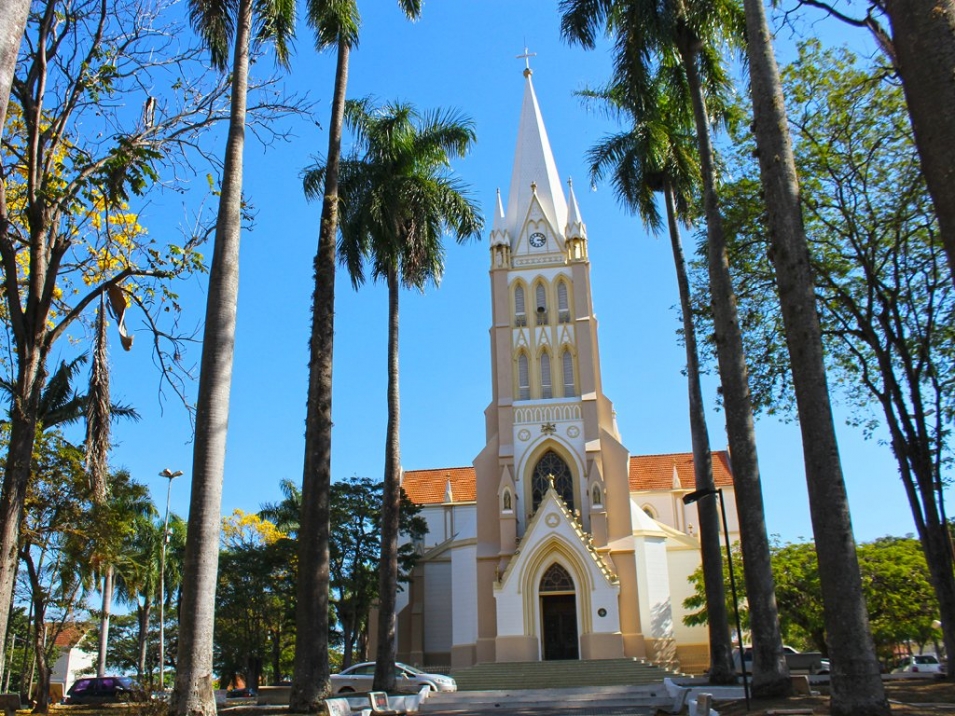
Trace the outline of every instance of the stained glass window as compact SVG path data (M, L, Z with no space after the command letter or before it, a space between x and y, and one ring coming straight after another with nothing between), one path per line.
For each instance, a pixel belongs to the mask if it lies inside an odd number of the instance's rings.
M553 476L555 489L564 501L568 509L574 510L573 476L569 467L563 459L553 451L549 449L541 458L535 467L532 480L532 488L533 510L536 511L549 486L549 476Z

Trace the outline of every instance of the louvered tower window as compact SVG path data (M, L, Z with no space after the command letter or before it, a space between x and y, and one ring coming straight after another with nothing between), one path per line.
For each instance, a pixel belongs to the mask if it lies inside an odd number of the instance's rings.
M526 354L521 353L518 358L518 381L519 393L518 398L521 400L530 400L530 390L529 375L528 360Z
M564 397L568 397L576 395L574 376L573 358L569 349L565 349L562 354L563 393Z
M525 294L523 286L517 285L514 295L515 303L515 325L519 327L528 325L527 324L525 305Z
M545 352L541 356L540 362L541 364L541 397L545 399L549 399L553 397L552 381L551 376L551 363L549 353Z
M557 287L559 323L565 324L570 322L570 315L567 284L563 281L560 281Z
M546 294L546 289L542 283L538 283L535 290L536 308L536 321L537 325L546 325L548 322Z

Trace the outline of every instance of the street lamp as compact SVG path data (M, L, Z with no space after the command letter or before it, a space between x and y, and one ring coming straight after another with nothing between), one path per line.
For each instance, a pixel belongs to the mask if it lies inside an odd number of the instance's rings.
M159 618L160 622L159 629L159 655L160 677L160 692L165 691L164 674L165 670L164 655L164 617L165 585L164 580L166 551L169 535L168 528L171 491L172 480L184 474L181 470L173 471L166 467L159 475L168 479L167 494L161 550L161 560L159 594Z
M745 699L747 712L750 708L749 690L745 660L745 655L742 640L742 633L737 594L729 536L724 497L722 488L704 488L689 493L683 496L682 500L685 505L689 505L695 503L701 499L713 495L718 496L720 504L727 557L729 568L730 583L734 609L740 655L740 661Z

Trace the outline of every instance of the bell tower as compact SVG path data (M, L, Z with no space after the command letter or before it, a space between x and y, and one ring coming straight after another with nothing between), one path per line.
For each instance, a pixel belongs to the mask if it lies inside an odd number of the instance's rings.
M592 302L587 230L571 182L564 193L528 67L524 71L524 93L506 209L499 190L490 237L492 399L485 411L487 443L475 460L477 513L477 631L473 654L451 654L460 663L546 659L548 653L574 653L573 658L605 658L642 653L638 615L621 613L619 603L636 598L627 451L619 439L612 405L602 392L596 322ZM541 604L549 603L537 591L552 589L555 574L566 575L564 595L557 622L577 621L577 642L563 651L548 641ZM514 592L524 600L521 619L504 625L516 608ZM535 569L541 574L515 575L515 569ZM614 557L621 550L630 557Z

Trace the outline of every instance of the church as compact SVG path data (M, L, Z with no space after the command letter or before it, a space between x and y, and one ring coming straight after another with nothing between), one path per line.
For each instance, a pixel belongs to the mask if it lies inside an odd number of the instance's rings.
M499 192L490 237L492 398L485 412L486 444L471 466L404 471L401 485L420 507L429 527L412 580L398 596L398 659L409 663L460 668L478 663L576 659L644 658L689 672L700 672L708 666L707 628L684 626L682 601L694 591L686 579L701 564L696 505L684 505L681 498L695 489L692 453L630 456L617 427L614 406L602 391L596 319L592 302L587 230L570 181L565 194L534 90L531 69L524 69L524 93L506 210ZM713 452L714 480L725 491L732 541L739 537L728 453Z

